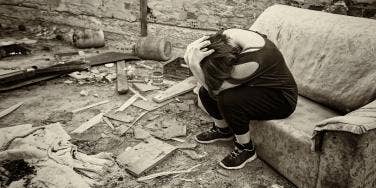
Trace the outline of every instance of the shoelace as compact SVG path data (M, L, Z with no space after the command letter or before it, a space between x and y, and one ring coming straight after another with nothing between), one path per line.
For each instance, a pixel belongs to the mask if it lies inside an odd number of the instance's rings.
M235 148L234 151L233 150L230 154L230 157L235 158L239 155L240 155L240 154L242 150L241 150L237 148Z
M217 128L213 127L207 132L212 133L218 132Z

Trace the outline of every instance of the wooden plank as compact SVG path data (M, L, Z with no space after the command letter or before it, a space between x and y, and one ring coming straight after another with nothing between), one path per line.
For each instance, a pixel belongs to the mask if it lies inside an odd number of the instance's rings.
M124 94L128 92L128 87L127 74L125 68L125 61L120 61L116 63L116 69L117 75L116 88L118 93L120 94Z
M113 125L110 120L106 117L102 117L105 123L113 130L115 129Z
M19 82L15 84L3 84L5 85L0 84L0 91L6 91L16 89L25 86L33 84L39 82L49 80L56 77L60 76L60 74L56 74L56 75L47 76L36 78L35 78L21 82Z
M147 35L147 18L148 0L140 0L140 16L141 14L140 18L141 30L141 35L142 37L146 37Z
M23 105L23 102L20 102L0 112L0 118L1 118L7 115L12 112L18 108L22 105Z
M84 107L73 110L72 113L76 113L80 111L88 109L96 106L104 104L110 102L110 100L103 100L105 101L98 102Z
M136 95L145 101L149 100L143 96L137 91L133 88L131 87L129 87L130 92L131 91Z
M72 133L82 133L93 126L101 122L102 118L104 114L105 113L100 113L98 114L86 122L84 123L80 126L71 132Z
M119 111L123 111L139 98L140 97L136 94L134 95L130 98L122 105L119 107L120 108L116 110L116 112Z
M181 94L186 93L192 90L196 87L196 79L192 76L172 86L164 91L159 92L156 96L153 97L153 101L158 102L162 102L166 100L170 99Z
M137 56L130 54L118 52L106 52L104 53L86 58L86 60L91 66L95 66L109 63L113 63L118 61L127 60L127 61L134 60L139 60L139 58Z
M134 117L124 113L118 112L108 112L110 113L106 113L104 116L111 119L119 121L126 123L131 123L135 119Z
M159 163L174 151L176 147L154 138L151 137L147 139L147 143L143 142L133 147L126 148L124 152L120 154L117 158L118 163L122 166L128 171L134 175L138 177L145 172L155 166Z

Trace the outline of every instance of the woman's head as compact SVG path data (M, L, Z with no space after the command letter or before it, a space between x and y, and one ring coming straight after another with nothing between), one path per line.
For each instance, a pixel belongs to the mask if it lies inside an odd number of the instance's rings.
M206 83L211 90L217 90L221 85L223 80L229 78L231 74L233 65L236 62L238 54L240 53L241 49L235 45L231 43L230 39L221 31L211 36L208 40L212 43L205 48L212 49L214 49L214 53L204 58L200 63L202 69L204 74Z

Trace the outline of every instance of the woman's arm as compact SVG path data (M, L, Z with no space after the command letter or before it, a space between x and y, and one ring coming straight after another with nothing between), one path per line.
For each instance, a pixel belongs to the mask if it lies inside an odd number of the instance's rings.
M202 85L207 89L208 89L207 85L205 83L205 78L203 72L201 68L200 63L204 58L208 56L214 52L214 50L206 50L208 49L204 48L210 44L210 41L206 40L209 38L208 36L204 36L188 45L184 56L184 59L187 64L192 72L193 75L197 78L201 85Z

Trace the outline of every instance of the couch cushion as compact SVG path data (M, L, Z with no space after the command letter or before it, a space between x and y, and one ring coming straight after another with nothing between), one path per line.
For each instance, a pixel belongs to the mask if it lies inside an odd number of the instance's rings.
M338 114L320 105L302 97L299 97L297 107L294 113L288 118L279 120L261 121L253 121L250 123L252 138L256 145L258 155L287 178L299 187L315 187L319 164L319 154L317 153L311 152L311 137L315 123L334 116L338 115Z
M332 14L280 5L275 5L265 10L258 18L251 28L267 35L269 39L275 43L281 51L296 80L300 94L320 103L346 113L362 106L372 101L376 96L376 20L339 15Z

